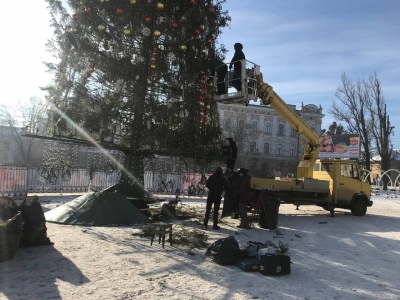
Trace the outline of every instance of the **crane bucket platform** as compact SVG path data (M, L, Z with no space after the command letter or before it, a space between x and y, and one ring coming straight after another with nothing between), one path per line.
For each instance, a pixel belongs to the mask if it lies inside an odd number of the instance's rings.
M219 103L228 104L247 104L251 100L256 102L258 98L257 93L257 83L256 76L260 74L260 66L249 61L245 60L240 60L241 64L241 68L240 73L236 71L228 71L224 77L223 81L218 81L218 77L219 69L226 68L230 63L225 64L217 67L214 76L214 87L224 87L221 89L219 88L218 90L223 90L226 92L218 95L217 91L214 96L214 101Z

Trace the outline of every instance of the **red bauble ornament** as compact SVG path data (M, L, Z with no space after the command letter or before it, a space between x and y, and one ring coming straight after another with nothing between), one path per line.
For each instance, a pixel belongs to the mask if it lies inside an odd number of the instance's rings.
M170 25L174 28L178 28L178 23L174 22Z
M190 0L190 2L193 6L194 5L196 4L196 0Z
M77 21L78 17L78 13L77 15L76 13L72 15L72 17L73 21Z
M122 15L124 12L122 8L118 8L116 11L116 12L118 15Z
M212 39L208 39L207 42L208 44L212 44L213 42L213 40Z
M151 18L149 17L145 17L145 22L150 22L151 20Z
M91 10L91 8L90 7L86 7L85 10L85 12L89 13Z
M200 35L200 33L201 33L199 29L195 29L194 32L196 35Z

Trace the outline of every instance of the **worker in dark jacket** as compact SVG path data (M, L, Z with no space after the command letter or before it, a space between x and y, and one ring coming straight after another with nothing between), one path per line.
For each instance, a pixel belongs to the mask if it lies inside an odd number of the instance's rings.
M213 225L213 229L221 229L218 225L218 214L221 202L222 194L223 190L229 188L226 180L223 176L223 171L221 167L218 167L215 172L215 173L210 176L206 182L206 186L209 190L207 199L207 203L205 215L203 229L207 229L208 224L208 220L209 220L212 207L214 204Z
M231 71L232 67L232 64L234 67L232 85L237 91L241 91L242 87L241 81L241 77L242 65L240 60L244 60L245 56L242 50L244 46L240 43L235 43L234 45L235 53L231 61L229 68Z
M226 163L226 167L232 171L233 171L235 166L235 162L237 158L237 154L238 150L236 142L234 141L232 137L230 137L228 138L227 139L230 145L226 146L225 147L226 153L226 157L225 161Z
M247 207L250 201L252 196L251 187L251 178L248 174L248 170L244 168L240 168L239 172L238 172L240 177L239 182L237 193L237 198L240 217L241 221L239 226L236 227L241 228L250 229L249 223L247 215Z
M226 92L225 77L228 70L228 66L221 60L218 58L208 58L205 63L209 71L211 76L217 76L217 90L216 94L219 95L226 94Z

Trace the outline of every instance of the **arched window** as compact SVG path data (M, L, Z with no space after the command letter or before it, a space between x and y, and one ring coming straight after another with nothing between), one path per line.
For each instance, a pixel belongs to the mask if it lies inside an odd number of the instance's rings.
M258 123L255 121L253 121L251 125L252 126L251 129L252 127L252 132L257 132L258 130Z
M296 148L297 148L296 146L292 145L291 144L289 151L290 156L296 156L297 154Z
M282 136L284 135L284 131L285 127L284 124L279 124L278 127L278 135Z
M295 129L293 128L291 128L290 135L292 137L296 137L297 135L297 133Z
M278 144L277 147L277 155L283 155L283 144Z
M265 124L264 133L269 134L271 134L272 130L272 125L271 123L267 123Z
M262 151L266 154L269 154L270 152L270 143L264 143L264 151Z
M255 141L251 141L253 142L250 142L250 152L254 153L257 152L257 143Z

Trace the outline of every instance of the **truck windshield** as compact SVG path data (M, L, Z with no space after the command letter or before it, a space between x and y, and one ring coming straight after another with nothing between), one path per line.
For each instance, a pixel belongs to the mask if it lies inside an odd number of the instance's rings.
M359 178L359 174L357 165L351 164L341 164L341 176L342 176L350 178L354 178L358 179Z

